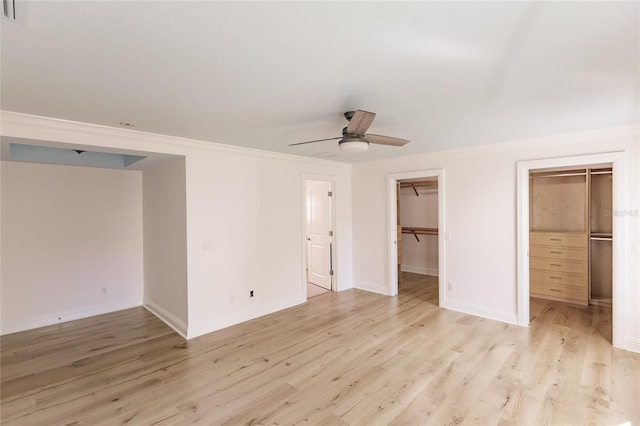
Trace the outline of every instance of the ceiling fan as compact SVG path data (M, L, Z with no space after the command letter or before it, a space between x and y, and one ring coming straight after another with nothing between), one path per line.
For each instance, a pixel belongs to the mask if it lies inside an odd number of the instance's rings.
M344 127L342 131L342 136L332 138L315 140L297 143L289 144L289 146L293 146L319 142L340 139L338 145L342 151L353 152L359 152L368 150L369 144L375 144L395 146L403 146L409 142L409 140L386 136L365 133L372 123L376 115L375 113L360 110L344 112L344 116L349 122L348 126Z

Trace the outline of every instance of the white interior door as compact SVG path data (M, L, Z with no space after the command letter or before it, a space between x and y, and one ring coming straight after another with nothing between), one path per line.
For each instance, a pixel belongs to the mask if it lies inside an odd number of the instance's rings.
M331 182L310 181L306 181L307 215L307 281L327 289L331 289L332 267L332 233Z

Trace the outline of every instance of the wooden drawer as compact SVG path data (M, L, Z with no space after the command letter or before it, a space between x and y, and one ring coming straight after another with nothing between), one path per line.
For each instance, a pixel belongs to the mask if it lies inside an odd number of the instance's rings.
M562 246L565 247L579 247L586 248L588 242L586 234L571 234L548 232L530 232L530 245Z
M554 285L531 281L531 292L532 296L539 296L544 298L551 297L556 299L575 301L586 305L588 302L587 288L580 288L558 285Z
M530 256L535 257L542 257L546 258L570 260L587 261L587 248L571 248L561 247L545 246L531 245L530 250Z
M587 271L586 262L572 261L530 257L530 269L567 273L574 274L581 274L586 276Z
M580 287L586 288L587 284L586 275L570 274L538 270L531 269L530 274L530 282L538 282L547 284Z

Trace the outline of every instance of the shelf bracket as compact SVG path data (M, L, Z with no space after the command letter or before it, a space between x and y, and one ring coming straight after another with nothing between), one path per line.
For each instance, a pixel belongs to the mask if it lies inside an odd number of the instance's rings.
M419 196L419 194L414 184L411 184L411 188L412 187L414 191L416 196Z

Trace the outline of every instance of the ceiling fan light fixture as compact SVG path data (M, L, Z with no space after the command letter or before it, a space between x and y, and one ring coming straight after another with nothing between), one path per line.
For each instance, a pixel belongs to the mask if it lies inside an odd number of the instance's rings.
M356 137L345 137L339 141L339 147L341 151L348 152L363 152L368 150L369 145L369 141L364 138Z
M375 113L360 110L344 112L344 116L349 122L348 126L343 128L341 136L330 138L313 140L289 144L288 146L295 146L321 142L328 141L339 140L338 144L341 151L348 152L364 152L368 150L369 144L383 145L401 147L409 143L409 140L386 136L366 133L369 127L372 123L376 115Z

